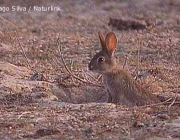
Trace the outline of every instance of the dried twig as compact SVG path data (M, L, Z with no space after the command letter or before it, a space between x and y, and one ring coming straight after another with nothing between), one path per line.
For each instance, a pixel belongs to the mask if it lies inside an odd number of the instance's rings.
M173 104L174 104L176 100L178 95L177 96L177 92L173 100L169 106L168 105L169 110Z
M15 36L17 40L19 45L24 57L25 57L28 68L31 69L31 67L26 53L24 50L24 48L22 44L19 39L19 37L17 31L15 31ZM35 72L35 71L34 70L34 72Z
M72 72L67 66L63 57L62 50L62 45L60 44L60 40L58 37L57 42L57 44L60 57L66 70L69 74L70 75L74 78L84 83L91 84L96 86L103 87L102 85L96 84L92 82L85 80L73 74Z
M14 26L17 31L18 27L14 24L8 20L1 16L0 15L0 19L1 19L6 22L13 26L13 28Z
M138 68L140 68L140 41L138 37L138 48L137 61Z
M166 100L165 101L153 104L141 106L139 106L139 108L150 107L155 106L162 105L166 103L172 99L173 98L170 98Z
M102 77L101 73L97 78L98 82Z
M85 78L88 82L101 85L98 80L98 79L95 78L91 75L85 72L84 74ZM93 78L94 80L94 82L90 81L89 78L86 77L89 76Z
M18 43L20 47L21 52L22 51L24 57L25 57L28 68L31 69L31 67L27 56L23 48L24 48L22 44L19 39L18 32L17 34L18 27L14 24L8 20L1 16L0 15L0 19L1 19L15 28L15 37L18 42ZM35 72L35 71L34 70L34 72Z
M98 78L96 78L90 74L85 71L83 71L85 74L86 75L93 79L97 84L99 81L99 75Z
M148 105L140 106L138 106L138 109L143 109L149 107L157 106L162 105L166 103L168 103L168 101L169 101L173 98L170 98L162 102ZM130 108L127 107L127 110L132 110L137 109L137 106ZM116 105L117 108L119 105ZM117 113L117 110L116 111ZM114 111L113 110L113 112L114 112Z
M126 64L127 64L128 55L127 54L123 65L123 69L124 69Z

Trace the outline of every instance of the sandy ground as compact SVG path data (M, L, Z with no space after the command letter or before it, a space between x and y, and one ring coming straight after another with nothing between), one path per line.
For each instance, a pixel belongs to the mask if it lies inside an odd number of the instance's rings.
M179 96L180 90L180 4L179 0L119 0L110 1L104 0L88 0L85 2L81 0L74 0L58 1L52 0L35 2L23 1L12 1L0 1L0 7L10 7L19 5L21 7L14 12L10 11L0 12L0 103L0 139L4 140L19 139L52 139L83 140L85 139L96 140L157 140L180 139L180 110L179 105L180 100ZM87 65L94 54L99 50L100 46L98 38L98 31L108 32L113 30L116 34L118 39L118 46L116 55L120 65L124 64L125 60L127 60L126 68L142 83L147 85L153 94L163 95L163 101L166 94L166 99L172 98L166 104L128 108L128 107L106 103L107 96L101 81L98 75L91 72L87 69ZM145 29L135 29L128 27L124 29L117 23L110 23L111 26L108 25L110 18L124 20L128 23L132 21L145 25ZM28 8L31 6L60 6L60 11L38 12L32 11L19 11L24 7ZM61 58L58 48L58 41L61 46L64 61L72 73L68 73Z

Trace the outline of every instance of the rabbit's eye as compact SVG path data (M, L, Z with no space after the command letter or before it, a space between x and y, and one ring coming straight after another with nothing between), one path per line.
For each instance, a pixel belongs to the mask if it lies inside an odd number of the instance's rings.
M96 60L100 63L104 62L105 60L105 58L101 56L102 57L100 57Z

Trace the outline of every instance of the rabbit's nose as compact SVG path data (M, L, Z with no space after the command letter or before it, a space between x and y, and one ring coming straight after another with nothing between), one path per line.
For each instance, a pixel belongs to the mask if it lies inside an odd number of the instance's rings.
M89 64L88 66L89 70L93 70L93 66Z

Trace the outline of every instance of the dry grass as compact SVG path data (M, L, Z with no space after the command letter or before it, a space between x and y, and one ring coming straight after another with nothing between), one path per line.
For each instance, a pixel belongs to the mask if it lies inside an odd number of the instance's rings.
M107 31L111 30L115 31L119 40L118 48L116 54L119 62L140 80L151 88L152 92L160 93L167 92L173 92L179 94L180 84L180 75L179 66L180 62L179 51L180 40L178 19L180 19L179 14L179 10L176 1L166 1L162 6L162 1L151 2L143 1L143 3L137 2L135 8L127 1L115 1L111 2L107 1L89 1L80 5L80 1L70 1L52 1L62 7L63 12L35 13L17 13L1 14L0 45L0 61L8 62L14 64L6 68L0 70L0 112L1 116L0 123L0 139L35 139L33 138L43 139L127 139L131 138L140 139L155 137L168 138L168 137L179 138L179 128L178 124L180 115L178 97L174 98L164 106L159 105L140 107L128 108L112 104L102 103L106 101L106 94L103 87L99 86L100 82L100 77L88 71L87 66L95 51L99 49L98 31ZM143 20L150 20L153 26L145 30L131 30L119 31L108 26L109 17L123 18L121 17L137 18ZM41 4L46 1L43 0L38 2L23 2L22 6ZM0 3L7 6L14 4L14 2L1 0ZM155 24L159 19L164 21L159 25ZM146 10L140 7L144 2ZM49 0L45 4L53 2ZM22 4L22 0L16 3ZM60 51L58 45L62 47ZM57 44L58 39L61 41Z

